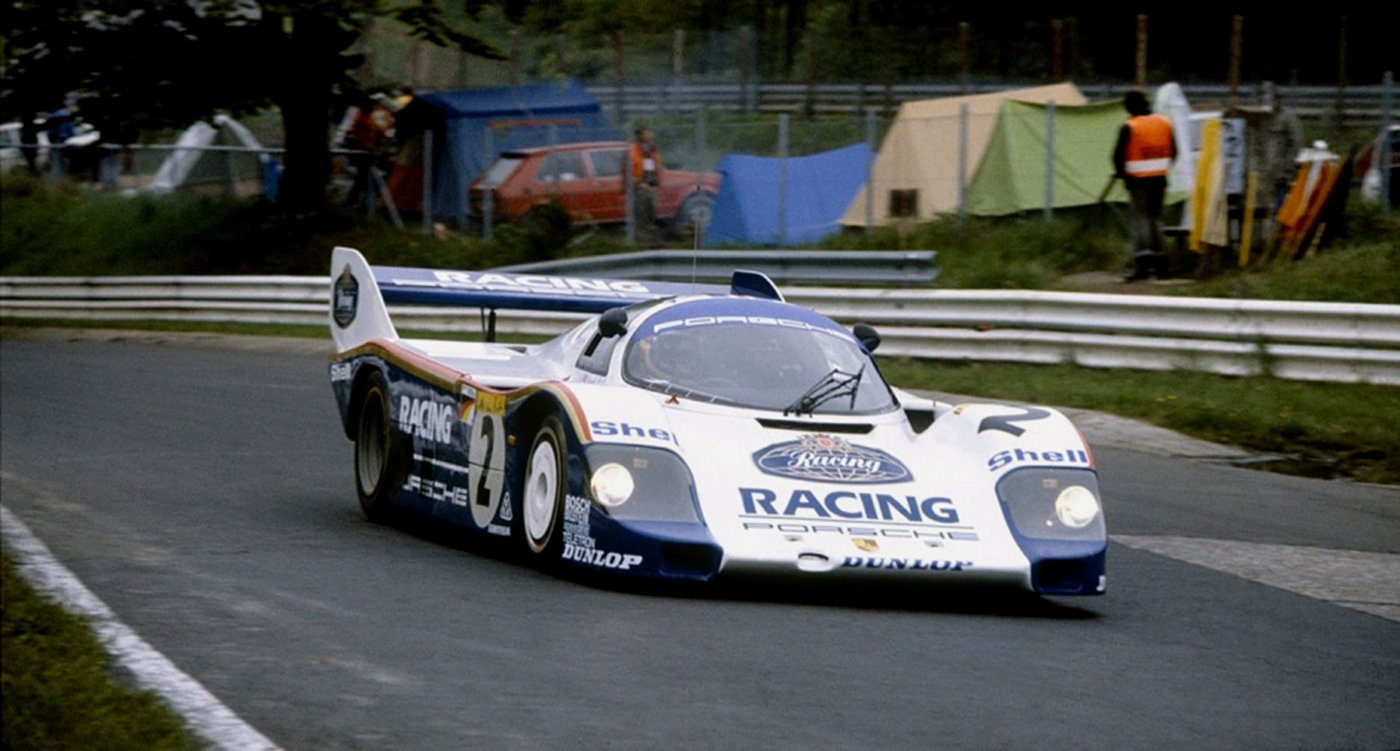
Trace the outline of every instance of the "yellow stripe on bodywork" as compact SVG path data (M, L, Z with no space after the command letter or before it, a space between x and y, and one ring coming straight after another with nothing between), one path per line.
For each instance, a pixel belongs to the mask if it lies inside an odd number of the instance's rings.
M572 391L564 384L557 381L548 381L508 391L496 390L474 381L470 376L389 341L374 340L333 356L332 362L341 362L368 355L376 356L423 380L459 396L463 385L476 389L475 401L465 400L459 406L459 418L466 420L473 409L491 414L504 415L508 404L528 397L540 391L549 392L562 407L581 442L592 442L591 432L581 406Z

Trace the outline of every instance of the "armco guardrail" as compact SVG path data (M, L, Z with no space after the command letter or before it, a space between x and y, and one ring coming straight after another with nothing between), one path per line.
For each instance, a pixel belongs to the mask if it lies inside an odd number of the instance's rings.
M1093 367L1196 370L1239 375L1265 373L1292 379L1400 385L1400 305L1389 305L1176 298L1021 291L988 291L790 288L788 300L820 311L846 324L861 320L879 325L884 340L880 354L930 359L963 359L1026 362L1072 362ZM162 277L0 278L0 317L81 321L217 321L262 324L327 324L330 283L323 277ZM483 322L479 310L394 305L390 310L401 328L475 335ZM498 331L508 334L554 334L584 318L572 314L499 311Z
M778 283L897 285L928 284L936 279L938 270L934 265L935 251L795 251L741 250L649 250L509 266L498 269L505 272L604 277L664 281L728 281L735 268L761 271Z

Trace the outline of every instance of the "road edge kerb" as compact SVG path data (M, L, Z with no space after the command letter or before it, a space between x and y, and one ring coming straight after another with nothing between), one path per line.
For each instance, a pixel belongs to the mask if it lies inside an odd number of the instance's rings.
M197 681L184 672L117 618L114 612L55 557L44 543L4 505L0 503L0 539L15 560L17 571L36 591L60 604L64 609L87 620L105 650L113 660L133 676L139 688L160 696L184 720L191 731L217 749L232 751L276 751L279 747L238 716Z

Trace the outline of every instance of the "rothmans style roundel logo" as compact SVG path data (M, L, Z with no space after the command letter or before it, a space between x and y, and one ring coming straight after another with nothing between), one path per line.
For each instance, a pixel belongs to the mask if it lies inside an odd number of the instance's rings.
M893 483L911 480L913 475L898 459L879 449L857 445L835 436L818 434L802 436L797 440L776 444L755 452L753 457L756 465L766 474L799 479L846 483Z
M347 327L356 319L358 296L358 283L347 265L336 281L333 288L333 321L342 329Z

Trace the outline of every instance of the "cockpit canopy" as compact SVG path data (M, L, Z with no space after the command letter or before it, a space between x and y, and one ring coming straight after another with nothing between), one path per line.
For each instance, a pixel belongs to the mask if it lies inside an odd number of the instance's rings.
M665 308L644 320L632 335L623 359L623 378L634 386L694 400L768 410L818 414L872 414L895 408L894 399L870 357L851 334L824 316L783 303L736 297L685 301Z

